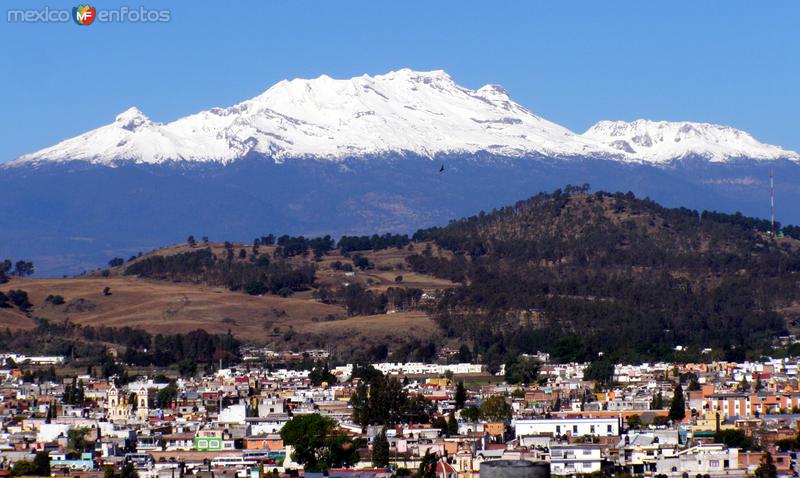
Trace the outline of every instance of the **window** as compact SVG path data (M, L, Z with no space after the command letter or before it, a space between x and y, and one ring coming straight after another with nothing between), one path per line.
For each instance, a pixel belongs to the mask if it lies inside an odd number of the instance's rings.
M562 426L558 425L556 427L556 434L559 435L561 434L561 427Z
M591 425L590 428L590 434L594 434L596 433L596 429L595 425Z
M573 425L573 433L577 434L578 432L578 427L577 425Z
M206 440L198 440L197 444L198 448L204 448L208 447L208 441Z
M608 433L612 433L612 427L613 429L612 425L608 425L607 427L607 431Z
M709 466L712 468L719 468L720 466L720 461L718 460L710 460L709 462Z

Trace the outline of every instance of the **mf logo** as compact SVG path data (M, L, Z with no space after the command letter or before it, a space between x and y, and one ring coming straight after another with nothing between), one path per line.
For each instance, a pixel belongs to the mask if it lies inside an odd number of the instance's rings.
M92 7L88 5L80 5L73 8L73 18L76 23L80 25L88 25L92 24L95 19L96 15L96 9Z

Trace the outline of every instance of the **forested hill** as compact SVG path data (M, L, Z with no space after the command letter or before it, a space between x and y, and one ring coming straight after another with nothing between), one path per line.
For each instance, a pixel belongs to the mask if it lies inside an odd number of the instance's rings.
M698 358L704 348L712 348L716 358L742 358L767 352L774 338L786 332L785 315L800 299L797 273L800 269L800 231L795 227L778 228L773 237L769 221L713 212L665 208L647 199L638 199L631 193L588 193L587 186L540 194L509 207L451 222L448 226L417 231L414 240L431 240L454 254L453 259L424 251L407 259L415 270L463 281L463 286L444 292L435 306L435 318L446 335L467 340L486 362L498 362L518 352L548 351L561 360L635 360L676 357L676 345L688 350L677 354L687 359Z

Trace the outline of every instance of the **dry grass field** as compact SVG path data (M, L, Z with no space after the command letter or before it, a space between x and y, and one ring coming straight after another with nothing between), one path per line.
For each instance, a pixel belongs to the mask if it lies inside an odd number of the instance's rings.
M412 339L426 339L437 334L437 326L422 312L409 312L369 316L349 317L341 306L324 304L313 299L313 291L300 292L286 298L273 295L253 296L207 285L149 280L123 275L121 267L112 269L108 278L98 274L83 277L43 279L16 279L0 286L0 290L21 289L27 291L34 306L29 315L59 322L66 320L86 326L135 327L154 333L184 333L201 328L211 333L224 333L229 330L241 340L289 348L314 347L334 348L360 346L366 347L376 342L397 343ZM364 253L375 265L374 269L347 274L330 267L336 260L348 264L353 260L335 252L316 262L318 283L334 287L349 283L359 282L372 290L380 291L397 286L434 290L455 286L451 282L405 270L405 257L414 251L404 248ZM14 308L0 310L0 328L29 329L35 325L31 318ZM181 244L156 250L148 254L169 255L194 250L187 245ZM51 305L44 300L50 294L63 296L66 302L62 305ZM223 244L211 243L212 251L220 256L224 253ZM235 251L243 248L250 252L251 245L235 244ZM273 248L261 247L260 252L272 255ZM293 258L292 261L314 261L308 258ZM106 287L110 287L110 295L103 295ZM399 284L396 280L397 276L404 277Z
M330 314L342 316L345 312L339 307L308 300L270 296L254 296L228 291L222 288L190 284L180 284L143 280L131 277L86 277L71 279L40 279L18 280L5 285L4 289L19 288L27 291L34 306L32 315L56 322L66 320L83 325L119 327L129 326L142 328L153 333L181 333L201 328L211 333L223 333L229 330L242 339L265 341L275 334L275 328L286 329L313 323L312 319ZM58 294L65 298L66 304L55 306L44 303L48 294ZM111 295L106 296L102 293L105 287L110 287Z
M405 342L411 339L426 340L436 336L439 332L435 323L422 312L402 312L390 314L352 317L347 319L306 325L298 329L297 347L312 348L324 347L334 353L342 353L346 355L347 349L356 346L363 350L380 343L391 345Z

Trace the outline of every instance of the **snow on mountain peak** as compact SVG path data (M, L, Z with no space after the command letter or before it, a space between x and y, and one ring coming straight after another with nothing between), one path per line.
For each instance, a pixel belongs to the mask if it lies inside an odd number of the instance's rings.
M474 90L460 86L443 70L421 72L406 68L380 75L337 79L324 75L311 79L282 80L257 96L226 108L213 108L165 124L154 122L135 107L118 114L114 122L18 159L10 164L49 161L83 160L106 165L125 160L146 163L155 163L172 160L229 162L254 153L281 161L291 158L311 158L337 160L353 157L409 153L432 158L439 154L468 154L480 152L513 157L591 157L630 161L665 161L695 153L717 160L754 154L754 158L797 157L795 153L759 143L746 133L730 128L692 123L620 122L600 122L581 136L542 118L514 102L502 87L490 84Z
M704 123L656 121L639 119L631 122L619 121L600 121L584 133L583 137L601 142L646 162L662 163L691 156L698 156L713 162L722 162L733 159L744 158L760 160L789 159L800 159L797 153L785 150L777 146L760 143L748 133L728 126Z
M130 131L134 131L145 125L151 125L152 121L136 107L132 107L127 110L119 114L115 119L115 124L116 124L125 129Z

